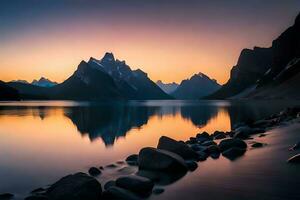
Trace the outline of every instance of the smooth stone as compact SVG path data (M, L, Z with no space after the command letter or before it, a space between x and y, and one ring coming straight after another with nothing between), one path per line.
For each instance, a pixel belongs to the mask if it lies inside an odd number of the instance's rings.
M219 152L215 152L215 153L210 154L210 157L214 159L218 159L220 157L220 153Z
M251 147L256 148L258 148L263 147L263 143L257 142L255 142L255 143L251 145Z
M158 195L164 192L165 190L162 188L156 188L154 189L153 190L153 194Z
M69 175L62 178L52 185L51 185L49 189L47 189L46 194L47 197L52 200L80 200L84 199L95 200L99 200L100 197L102 192L101 185L96 179L84 173L77 173L75 174Z
M163 137L160 137L159 142L157 148L158 149L166 150L174 153L179 155L180 156L184 159L196 159L197 157L197 156L196 152L189 147L189 146L184 143L179 142L171 138L165 136L161 136Z
M11 199L15 196L13 194L9 193L3 193L1 194L0 195L0 199L3 200L1 199L5 200L8 199L6 200Z
M165 150L152 148L151 147L147 147L140 150L139 155L139 169L153 170L164 171L172 172L176 172L180 171L181 172L185 172L187 171L187 167L183 158L176 154Z
M287 160L288 163L299 164L300 162L300 154L296 154L298 155L293 156Z
M209 140L204 142L200 145L207 146L216 145L216 142L212 141L213 140Z
M104 189L107 190L111 187L114 186L116 186L116 181L112 180L111 180L107 182L106 182L104 186Z
M191 148L195 151L202 151L206 149L206 147L204 147L198 144L194 144L190 146L192 147Z
M98 168L94 167L91 167L88 171L88 173L92 176L97 176L101 174L101 172Z
M148 178L134 175L129 175L131 176L126 176L118 178L116 181L116 186L117 186L135 193L141 195L145 196L150 195L154 186L154 183L149 179Z
M115 186L113 186L108 189L109 190L104 191L102 196L101 199L106 199L117 200L115 199L122 200L140 200L142 199L135 194L129 191L122 188Z
M132 165L138 165L138 155L137 154L133 154L129 156L126 158L126 160L127 164Z
M228 150L230 148L234 147L244 149L248 148L247 147L247 145L243 140L239 139L226 139L222 140L219 144L219 147L221 151L222 152Z
M196 162L192 161L187 161L185 162L189 170L189 171L193 171L197 169L198 165Z
M104 170L104 167L102 166L99 167L100 170Z
M246 126L241 126L243 127L240 127L233 131L235 132L233 137L236 138L245 139L249 137L253 132L253 131L250 127Z
M222 133L220 133L213 138L217 140L226 138L226 134Z
M105 167L107 168L116 168L118 166L114 164L110 164Z
M216 145L211 145L207 147L205 151L205 152L209 154L218 153L220 152L220 148Z
M162 171L144 170L139 170L137 173L138 177L139 176L145 177L151 180L156 184L161 185L168 185L173 183L177 181L184 176L187 172L188 171L175 172L177 173L172 172Z
M245 149L234 147L231 148L226 150L227 151L222 152L222 155L230 160L234 160L239 157L243 155L244 155L244 154L246 151L246 149Z
M196 136L197 140L199 143L203 143L204 142L212 139L212 137L206 132L202 132L204 133L198 134Z
M190 137L189 142L190 144L194 144L199 142L198 141L197 138L193 137Z
M31 195L33 196L26 197L25 200L49 200L49 198L43 195Z
M197 154L198 154L198 158L197 161L205 161L207 159L208 155L208 154L202 151L198 151Z

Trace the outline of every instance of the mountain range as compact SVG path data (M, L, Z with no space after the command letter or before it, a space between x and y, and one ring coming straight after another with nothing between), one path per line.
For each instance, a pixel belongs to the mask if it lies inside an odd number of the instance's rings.
M224 99L229 98L233 99L244 98L275 99L299 99L300 97L299 89L300 79L300 14L297 15L294 25L286 30L276 39L272 42L272 46L268 48L255 47L253 50L247 49L242 50L236 66L233 67L231 71L230 78L226 84L222 86L222 88L207 98L212 99Z
M170 83L164 83L160 80L159 79L156 83L165 93L170 94L172 93L177 89L178 85L178 84L174 82Z
M38 80L34 79L30 84L28 81L24 80L14 80L10 82L13 82L18 83L29 84L41 87L52 87L58 84L59 83L55 82L43 77L42 77Z

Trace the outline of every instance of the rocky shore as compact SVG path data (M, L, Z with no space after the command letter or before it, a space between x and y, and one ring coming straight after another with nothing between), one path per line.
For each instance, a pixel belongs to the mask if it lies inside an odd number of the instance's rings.
M148 147L142 148L138 154L130 155L123 161L119 161L114 164L102 167L91 167L86 174L81 172L66 176L56 182L48 187L35 189L24 199L29 200L66 200L70 199L74 200L85 199L93 200L108 199L131 199L131 200L148 198L152 195L158 195L164 192L166 185L170 184L180 179L188 173L192 173L197 167L209 157L213 159L217 159L221 156L231 161L237 160L244 155L250 150L256 148L262 148L268 144L256 142L256 138L265 137L268 130L280 126L300 122L300 108L289 108L279 113L258 121L242 123L234 126L232 131L228 132L215 131L214 133L210 134L206 132L200 133L186 141L176 141L169 137L163 136L159 139L157 148ZM295 141L287 151L289 150L294 152L292 157L286 159L288 165L300 164L300 141ZM116 170L119 165L125 166L121 169L128 172L126 176L113 177L109 180L104 182L99 181L99 177L103 176L107 170ZM13 199L15 195L7 193L5 194L0 194L0 199Z

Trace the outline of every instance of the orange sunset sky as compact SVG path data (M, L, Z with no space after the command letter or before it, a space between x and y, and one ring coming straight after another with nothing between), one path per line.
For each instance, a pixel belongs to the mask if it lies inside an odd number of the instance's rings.
M176 1L136 1L132 0L126 1L115 0L111 1L55 1L36 1L32 0L32 4L27 2L17 1L13 3L6 3L1 1L0 12L0 79L6 81L21 79L31 81L43 76L55 81L61 82L70 76L76 69L81 60L88 60L90 56L101 59L105 52L113 52L116 58L126 61L133 69L140 68L147 73L153 81L162 80L166 82L179 82L195 73L202 72L215 79L220 83L225 83L229 77L230 70L236 63L241 50L245 48L252 48L256 46L270 46L273 40L284 30L293 23L294 18L300 10L300 1L261 1L255 0L250 2L232 1L215 1L211 4L207 1Z

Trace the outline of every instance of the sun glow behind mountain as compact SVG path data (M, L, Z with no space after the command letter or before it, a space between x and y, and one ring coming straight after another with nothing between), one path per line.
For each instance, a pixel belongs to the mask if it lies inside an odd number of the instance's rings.
M134 69L139 68L148 73L149 77L155 81L160 80L167 82L178 82L200 71L224 84L228 78L231 67L235 65L241 49L246 47L251 48L255 45L270 46L273 38L285 29L287 24L291 24L300 6L300 2L292 1L283 5L278 1L272 1L271 5L265 2L254 1L250 3L239 3L234 1L225 3L219 2L218 8L212 3L191 0L187 3L182 1L175 1L171 3L164 1L141 2L133 0L126 2L116 0L108 2L100 1L91 1L87 3L83 1L44 1L38 4L19 2L7 4L1 1L0 12L1 35L0 60L1 80L25 79L30 80L37 77L45 76L52 80L61 82L72 74L81 60L88 60L91 56L99 58L107 51L113 52L118 58L123 59Z

